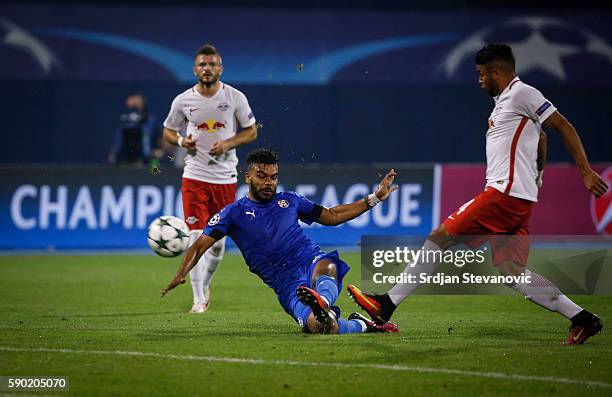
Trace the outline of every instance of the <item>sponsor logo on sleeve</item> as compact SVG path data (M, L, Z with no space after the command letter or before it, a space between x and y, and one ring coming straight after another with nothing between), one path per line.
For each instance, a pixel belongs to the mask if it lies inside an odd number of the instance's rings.
M251 113L249 113L247 117L249 118L247 119L251 119L254 118L254 115L252 111Z
M548 108L552 106L553 105L549 102L547 101L539 107L536 111L537 116L541 116Z

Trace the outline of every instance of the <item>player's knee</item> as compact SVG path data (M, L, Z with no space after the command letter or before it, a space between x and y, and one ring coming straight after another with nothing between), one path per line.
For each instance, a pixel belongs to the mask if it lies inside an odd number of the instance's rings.
M445 249L449 247L453 242L452 238L449 234L444 225L442 224L432 231L427 239L437 244L440 248Z
M337 277L337 268L336 264L330 261L320 261L316 266L313 272L313 284L315 283L317 278L323 275L335 278Z
M448 233L443 225L438 226L438 227L431 231L430 236L429 234L430 239L433 238L439 238L448 236Z
M201 236L203 231L201 230L191 230L189 233L189 246L193 245L194 242Z
M338 334L338 325L336 320L332 318L329 319L328 324L322 324L317 322L313 314L311 313L308 318L306 324L309 332L313 334L321 334L325 333L332 334Z
M501 263L497 267L499 273L504 276L512 276L516 277L520 275L526 271L525 267L518 263L513 261L506 261Z
M323 325L317 322L313 314L311 313L308 317L306 322L307 328L309 332L315 334L319 333L323 333L324 329Z
M210 253L214 256L218 257L223 255L225 246L225 239L221 239L213 244L210 249Z

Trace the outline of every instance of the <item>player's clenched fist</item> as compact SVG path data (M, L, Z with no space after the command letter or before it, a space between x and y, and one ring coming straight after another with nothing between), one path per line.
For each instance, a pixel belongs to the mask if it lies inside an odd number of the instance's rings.
M197 140L192 137L194 136L191 135L189 135L183 139L181 143L180 141L180 146L181 146L188 149L188 150L192 150L196 148L196 146Z

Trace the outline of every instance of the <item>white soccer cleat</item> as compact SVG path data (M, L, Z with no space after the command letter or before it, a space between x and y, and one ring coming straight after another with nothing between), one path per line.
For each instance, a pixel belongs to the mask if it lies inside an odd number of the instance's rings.
M204 294L204 303L194 303L190 311L190 313L195 314L201 314L207 311L209 306L210 300L210 287Z

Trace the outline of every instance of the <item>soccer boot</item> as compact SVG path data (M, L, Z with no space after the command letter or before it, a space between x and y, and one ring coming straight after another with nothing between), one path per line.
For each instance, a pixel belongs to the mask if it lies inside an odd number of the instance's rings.
M382 325L388 322L392 315L396 307L387 294L381 295L371 295L363 293L359 288L354 285L348 285L347 288L349 295L355 302L358 306L368 313L368 314L377 325Z
M396 333L400 331L397 325L391 322L388 322L381 325L376 324L375 322L358 313L353 313L349 315L348 320L359 320L363 321L366 325L366 332L368 333L372 332L385 333Z
M332 323L335 319L336 315L335 313L321 296L314 290L305 286L301 286L296 289L296 295L301 303L311 308L316 321L318 323L322 325L324 332L329 332Z
M601 332L603 327L603 323L599 317L585 310L583 310L570 319L572 323L569 329L569 335L565 343L569 345L581 345L589 338L594 335Z

